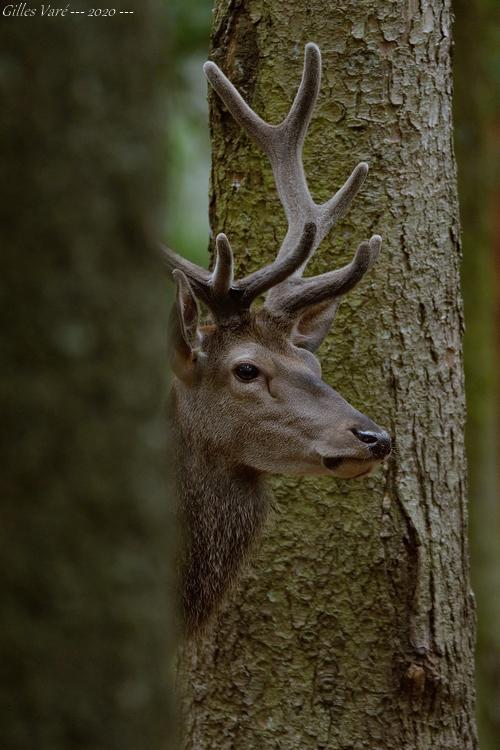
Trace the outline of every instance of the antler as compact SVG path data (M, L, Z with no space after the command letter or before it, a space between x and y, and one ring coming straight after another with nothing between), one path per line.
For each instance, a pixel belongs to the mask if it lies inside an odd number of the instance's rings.
M247 104L233 85L213 61L205 63L204 70L209 81L239 125L248 132L269 158L274 175L278 194L288 221L288 229L276 260L286 259L297 245L304 225L311 222L317 226L317 232L307 255L284 283L276 282L266 301L266 306L290 313L311 304L340 296L351 289L374 263L380 250L381 239L377 234L359 247L352 262L343 268L311 279L301 279L307 262L331 228L344 214L366 178L368 166L364 161L358 164L343 186L324 204L316 204L312 199L305 176L301 157L303 143L319 91L321 76L321 52L315 44L309 42L305 48L305 57L302 81L287 117L278 125L267 124Z
M207 305L218 320L240 314L243 310L248 309L257 297L282 282L301 266L310 254L316 237L316 225L310 222L305 224L300 239L295 247L285 257L277 258L273 263L235 282L233 280L233 255L231 247L225 234L219 234L216 239L216 258L213 271L209 272L176 254L168 247L161 248L168 267L171 271L180 270L187 278L196 296Z
M362 242L359 246L353 259L349 264L340 269L322 274L314 277L293 279L285 286L275 288L276 294L273 300L273 306L292 316L304 308L340 297L352 289L373 265L379 255L382 239L379 235L373 235L369 242Z

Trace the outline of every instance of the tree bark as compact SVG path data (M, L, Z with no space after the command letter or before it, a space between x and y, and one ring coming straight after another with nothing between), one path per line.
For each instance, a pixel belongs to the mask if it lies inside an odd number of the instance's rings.
M166 33L163 2L130 0L117 6L134 12L113 18L1 16L2 168L0 219L2 230L2 372L0 383L2 410L2 520L0 526L0 567L2 571L0 746L5 750L98 750L163 749L173 744L172 655L174 636L169 551L172 546L172 511L167 490L165 423L161 410L165 394L165 275L151 248L150 238L159 236L163 212L165 92L164 58Z
M364 0L345 3L220 0L216 5L211 55L263 119L278 123L288 109L299 83L305 42L316 41L323 52L323 85L304 151L305 169L315 198L326 200L359 160L369 161L372 171L348 216L324 243L310 269L317 274L347 262L358 242L378 231L384 238L383 253L370 277L342 303L333 332L320 351L325 378L353 404L392 432L397 447L389 465L372 478L350 483L328 479L275 479L276 513L259 550L210 635L185 649L182 666L187 748L229 750L287 749L468 750L477 747L473 713L474 601L469 587L464 442L464 392L461 343L463 322L459 283L460 250L455 169L452 144L450 51L451 25L449 2L385 3ZM235 249L241 275L271 260L284 233L284 220L267 162L212 95L211 117L213 152L211 219L212 232L226 231Z

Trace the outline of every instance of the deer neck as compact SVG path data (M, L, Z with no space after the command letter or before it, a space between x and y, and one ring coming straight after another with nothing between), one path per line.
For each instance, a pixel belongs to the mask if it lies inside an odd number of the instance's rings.
M261 475L247 468L228 462L217 451L206 431L200 429L199 421L183 398L181 389L174 384L172 404L172 423L176 460L180 518L183 536L182 555L182 591L184 615L187 631L195 631L205 623L230 585L264 522L269 504L266 483Z

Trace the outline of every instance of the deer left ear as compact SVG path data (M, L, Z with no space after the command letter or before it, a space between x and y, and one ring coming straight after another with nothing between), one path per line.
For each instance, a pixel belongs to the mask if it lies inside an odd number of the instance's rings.
M294 325L291 336L292 343L296 346L314 352L317 350L328 333L333 322L339 303L339 299L322 301L304 309Z
M199 314L197 301L185 274L181 271L176 269L172 274L177 286L176 301L171 313L169 331L172 350L172 368L175 374L182 380L189 380L192 376L196 359L197 334Z

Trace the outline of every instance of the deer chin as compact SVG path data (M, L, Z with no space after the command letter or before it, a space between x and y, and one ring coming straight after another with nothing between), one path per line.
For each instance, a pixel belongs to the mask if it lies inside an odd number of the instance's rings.
M378 461L370 461L357 459L338 457L326 457L322 459L323 465L327 468L330 473L339 478L350 479L360 478L366 476L372 472L373 468L377 465Z

